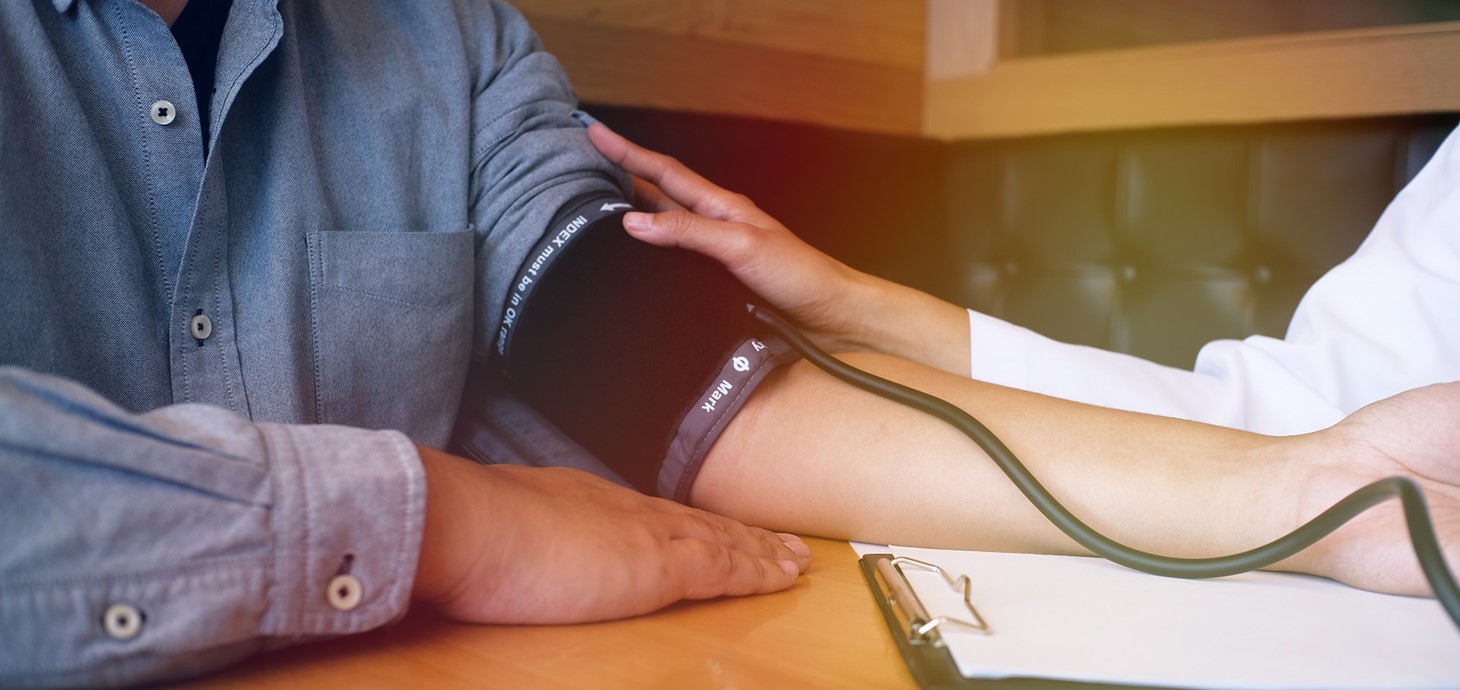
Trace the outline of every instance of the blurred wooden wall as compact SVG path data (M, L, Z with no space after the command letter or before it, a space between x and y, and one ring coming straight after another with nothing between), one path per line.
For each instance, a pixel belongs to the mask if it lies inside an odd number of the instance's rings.
M1320 8L1353 7L1342 24L1320 12L1323 22L1291 20L1260 11L1284 0L513 0L563 63L585 102L798 122L850 130L953 140L1027 136L1083 131L1460 111L1460 21L1450 20L1455 0L1293 0Z
M550 50L563 62L583 101L788 120L855 130L916 135L921 129L925 18L925 0L515 0Z

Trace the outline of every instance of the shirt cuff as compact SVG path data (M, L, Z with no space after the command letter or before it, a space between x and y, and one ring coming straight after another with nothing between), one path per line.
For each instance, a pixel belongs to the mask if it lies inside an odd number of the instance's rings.
M1012 388L1027 389L1027 367L1026 358L1028 330L996 318L967 309L969 315L970 355L969 371L971 378Z
M269 450L274 490L272 518L275 542L272 593L260 633L273 639L267 646L278 647L300 637L357 633L382 626L403 616L408 607L422 540L426 494L424 469L413 445L401 433L322 425L311 426L258 424Z

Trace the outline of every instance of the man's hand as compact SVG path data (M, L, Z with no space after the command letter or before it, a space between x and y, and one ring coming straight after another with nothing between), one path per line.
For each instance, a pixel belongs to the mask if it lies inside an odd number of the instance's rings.
M809 550L797 536L779 535L661 499L648 497L572 469L481 465L427 448L419 448L428 484L426 523L413 595L455 619L476 622L528 624L559 624L617 619L651 612L680 600L764 593L787 589L810 564Z
M634 237L654 245L685 248L710 256L727 267L739 280L788 317L822 347L834 351L875 351L894 355L965 376L968 371L968 321L963 310L924 293L854 270L805 243L748 199L718 187L674 159L639 147L598 123L589 127L589 137L604 155L633 175L637 202L654 213L628 213L623 224Z
M1406 476L1415 479L1423 489L1434 526L1452 572L1460 575L1460 422L1460 382L1426 386L1365 406L1332 428L1318 434L1327 444L1319 456L1310 459L1312 470L1300 515L1304 519L1317 514L1354 490L1373 481L1391 476ZM1293 568L1323 575L1366 589L1405 594L1430 594L1430 589L1422 574L1397 499L1370 509L1294 560Z

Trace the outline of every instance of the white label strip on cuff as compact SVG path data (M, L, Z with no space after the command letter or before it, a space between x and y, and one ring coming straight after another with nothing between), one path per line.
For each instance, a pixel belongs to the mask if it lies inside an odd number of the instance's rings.
M668 448L658 478L658 491L661 496L682 502L687 500L690 486L711 446L738 411L758 383L778 364L798 356L789 346L777 339L749 339L740 345L725 362L708 387L684 415Z

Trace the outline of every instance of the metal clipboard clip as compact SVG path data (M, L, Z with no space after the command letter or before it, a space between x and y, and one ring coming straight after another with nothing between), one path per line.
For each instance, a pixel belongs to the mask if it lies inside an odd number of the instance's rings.
M993 634L990 627L972 604L970 598L971 581L967 575L961 575L955 579L941 566L911 558L882 556L876 561L874 570L885 597L893 607L910 643L942 647L943 642L940 630L953 628L971 631L986 635ZM931 617L908 581L903 570L904 565L938 573L953 591L961 592L964 604L972 620L944 616Z

